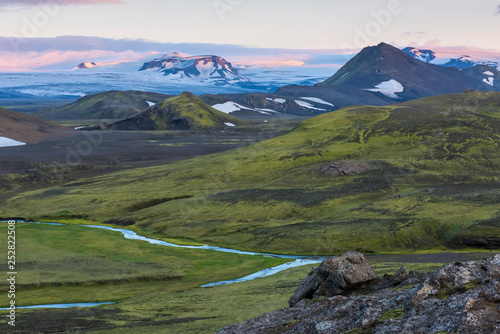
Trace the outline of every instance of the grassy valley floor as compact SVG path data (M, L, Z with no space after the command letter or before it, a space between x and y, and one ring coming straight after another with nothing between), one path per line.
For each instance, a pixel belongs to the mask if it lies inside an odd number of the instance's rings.
M243 321L286 306L289 298L300 282L312 268L308 266L291 269L272 276L247 282L201 289L202 284L240 277L281 263L285 260L255 256L245 256L211 251L189 250L153 245L143 241L125 240L121 233L93 229L80 226L57 226L34 224L17 224L18 253L18 276L16 300L18 306L83 302L101 302L116 301L116 304L85 309L81 308L61 310L50 309L30 310L18 310L16 329L5 331L5 327L0 327L0 332L33 333L73 332L114 333L211 333L226 325ZM491 254L486 252L467 254L368 256L368 259L379 275L387 273L392 274L404 264L410 270L430 271L449 261L483 258ZM0 305L7 305L6 285L2 283ZM6 224L0 224L0 234L6 233Z

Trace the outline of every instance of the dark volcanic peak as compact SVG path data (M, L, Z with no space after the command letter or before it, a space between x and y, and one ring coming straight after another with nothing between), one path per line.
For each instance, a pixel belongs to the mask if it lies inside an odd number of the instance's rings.
M484 90L495 90L498 86L488 84L483 81L483 77L469 75L459 69L439 66L422 62L395 47L382 42L380 45L365 48L352 59L333 76L325 81L324 84L336 87L355 87L361 90L384 96L394 101L401 100L408 100L428 96L462 92L469 89ZM491 68L493 75L496 70Z

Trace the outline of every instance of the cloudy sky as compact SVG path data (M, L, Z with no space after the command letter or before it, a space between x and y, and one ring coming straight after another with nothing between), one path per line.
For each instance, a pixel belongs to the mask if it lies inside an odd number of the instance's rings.
M486 55L500 52L498 33L500 26L499 0L472 1L466 0L295 0L38 0L0 0L0 70L33 69L42 68L63 62L98 61L110 63L149 58L156 54L177 51L195 54L207 53L230 57L233 62L275 65L335 66L342 62L340 55L353 53L365 46L377 44L383 41L400 47L411 46L432 48L437 51Z

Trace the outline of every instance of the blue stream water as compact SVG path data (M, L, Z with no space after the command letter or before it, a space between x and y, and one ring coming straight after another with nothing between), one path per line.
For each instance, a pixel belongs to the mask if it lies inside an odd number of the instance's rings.
M210 287L230 284L248 281L270 276L291 268L306 265L321 263L325 257L301 256L285 255L251 252L213 246L197 246L179 245L155 239L140 236L135 232L130 230L114 228L106 226L92 225L82 225L83 227L113 231L122 233L125 238L131 240L140 240L152 244L170 247L193 249L206 250L254 256L264 256L268 257L289 259L291 261L275 267L269 268L263 270L244 277L226 281L216 282L204 285L201 287ZM67 304L45 305L22 307L25 308L61 308L84 307L90 307L108 304L111 303L93 303L89 304ZM52 223L30 222L25 223L44 224L58 226L64 226L64 224ZM0 310L8 310L5 308L0 308Z

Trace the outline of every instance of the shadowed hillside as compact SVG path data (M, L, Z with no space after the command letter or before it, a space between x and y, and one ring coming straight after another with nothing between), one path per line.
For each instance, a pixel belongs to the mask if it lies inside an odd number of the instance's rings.
M5 137L30 144L46 138L52 137L56 135L61 134L65 131L74 131L71 129L57 125L50 122L28 114L8 110L0 107L0 134Z
M68 105L57 108L45 109L39 110L34 114L40 117L51 120L73 120L82 119L86 120L93 119L121 119L136 114L148 108L152 104L157 103L172 96L158 93L135 91L109 91L105 92L86 96Z

